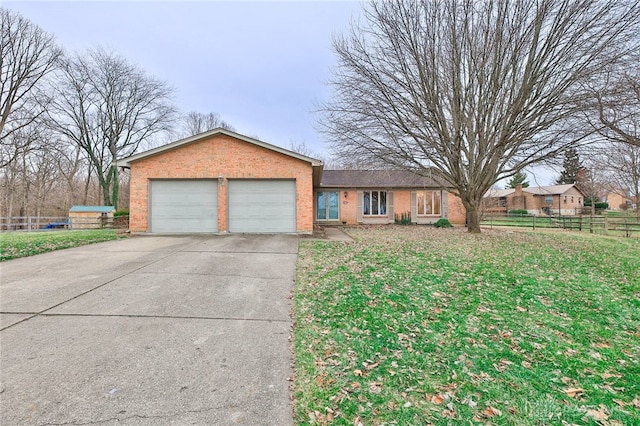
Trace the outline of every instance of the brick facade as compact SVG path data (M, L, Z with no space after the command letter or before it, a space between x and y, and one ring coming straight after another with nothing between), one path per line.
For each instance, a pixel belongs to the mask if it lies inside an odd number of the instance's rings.
M218 231L223 232L228 231L227 206L228 179L296 179L296 232L305 233L313 232L313 184L311 163L221 133L203 139L136 160L131 165L130 192L130 228L132 232L148 232L149 194L149 179L217 179L222 176L225 184L218 186Z
M360 223L394 223L394 217L388 217L385 219L376 218L372 220L359 222L357 215L358 193L360 189L350 188L321 188L316 191L335 191L339 192L340 205L339 210L339 215L340 219L336 222L352 225ZM446 217L453 224L464 225L466 221L466 211L459 197L455 194L447 193L448 211L447 216L439 215L429 222L434 222L440 217ZM387 193L393 193L393 214L398 216L404 213L411 212L411 192L419 189L386 189ZM317 223L331 223L331 221L320 221ZM383 188L379 189L371 188L371 190L386 190ZM316 217L315 208L318 207L314 205L314 217Z

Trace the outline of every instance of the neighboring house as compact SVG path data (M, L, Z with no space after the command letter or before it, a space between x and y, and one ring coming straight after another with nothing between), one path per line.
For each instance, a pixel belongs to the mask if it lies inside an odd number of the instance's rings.
M219 128L147 151L118 161L118 167L130 168L130 231L135 232L162 233L312 233L314 224L327 223L394 223L394 213L410 212L414 223L431 223L442 217L448 217L451 222L465 224L465 213L459 198L447 192L447 188L435 179L404 172L358 171L324 171L321 161L227 130Z
M505 189L501 190L493 189L486 193L483 200L483 212L508 212L514 210L527 210L529 214L564 215L571 215L580 214L584 203L584 194L577 188L575 184L566 184L564 185L558 185L524 188L520 185L512 189Z
M610 210L616 211L634 209L634 204L632 198L627 196L624 191L620 190L616 191L611 191L606 194L605 200L608 204Z
M412 223L423 224L431 224L442 218L448 218L452 223L465 224L465 211L459 198L448 191L449 187L438 180L436 172L431 176L421 176L408 171L392 170L324 170L320 184L315 189L315 219L318 224L342 223L347 224L383 224L394 223L395 217L404 213L410 215Z

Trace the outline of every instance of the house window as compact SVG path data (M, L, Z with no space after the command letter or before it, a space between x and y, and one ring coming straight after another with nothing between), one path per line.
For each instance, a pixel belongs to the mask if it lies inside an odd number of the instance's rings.
M387 213L387 195L386 191L363 191L363 215L368 216L385 216Z
M563 201L566 205L567 202L567 196L564 196Z
M545 196L545 203L548 204L553 204L553 196Z
M580 197L579 196L578 201L579 205L583 204L582 203L582 198Z
M316 220L339 220L339 192L335 191L324 191L316 193Z
M574 203L574 196L571 196L571 203Z
M419 216L430 215L439 215L441 210L441 191L417 191L416 193L417 213Z

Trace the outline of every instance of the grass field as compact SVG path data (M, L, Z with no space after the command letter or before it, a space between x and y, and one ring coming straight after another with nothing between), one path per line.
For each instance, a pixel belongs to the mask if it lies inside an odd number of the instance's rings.
M104 229L102 230L53 231L27 232L20 232L0 233L0 261L23 257L56 250L111 240L118 238L115 230Z
M470 235L460 229L444 230L416 226L349 230L355 243L301 241L295 296L295 412L297 424L400 425L498 424L503 425L640 425L640 240L602 237L585 234L484 231L482 235Z

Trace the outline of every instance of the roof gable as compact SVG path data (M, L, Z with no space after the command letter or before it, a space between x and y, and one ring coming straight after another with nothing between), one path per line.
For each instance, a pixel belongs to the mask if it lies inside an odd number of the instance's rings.
M428 176L423 176L410 171L400 170L324 170L322 176L320 187L371 188L418 188L449 187L443 180L438 178L437 172L433 171Z
M322 166L322 161L317 159L311 158L295 152L252 138L221 128L218 128L205 132L163 145L141 153L135 154L129 157L117 160L118 167L130 167L133 162L166 152L172 150L177 149L183 146L201 141L216 135L225 135L247 143L251 144L310 163L313 166Z

